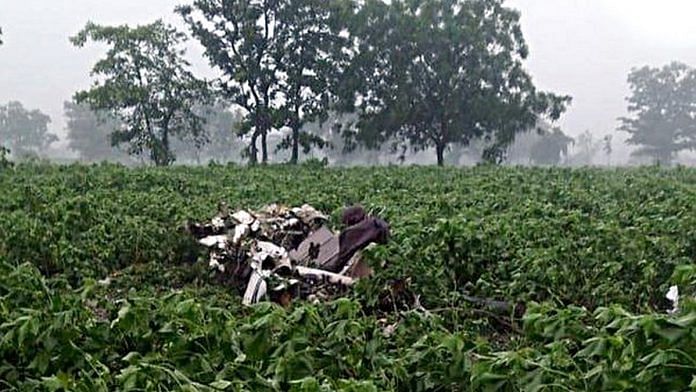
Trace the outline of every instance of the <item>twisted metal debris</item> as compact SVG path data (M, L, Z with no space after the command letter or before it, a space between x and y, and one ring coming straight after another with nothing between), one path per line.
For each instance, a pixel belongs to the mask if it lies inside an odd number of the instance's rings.
M295 297L315 301L332 297L341 294L359 278L370 274L371 270L362 262L360 251L372 243L387 243L390 228L386 222L378 218L368 216L359 205L344 210L343 222L346 227L340 234L328 228L328 217L310 205L292 208L276 204L269 205L257 211L238 210L232 214L224 203L218 206L219 212L208 224L188 224L188 230L198 241L209 250L209 264L226 282L243 289L243 304L250 305L267 298L285 305Z

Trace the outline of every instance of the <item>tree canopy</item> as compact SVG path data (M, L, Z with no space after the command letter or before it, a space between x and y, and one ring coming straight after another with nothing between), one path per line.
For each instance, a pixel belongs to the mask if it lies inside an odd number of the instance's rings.
M567 156L569 147L574 141L574 139L566 135L558 128L553 128L553 129L545 131L531 148L529 152L530 156L530 161L535 164L542 165L555 165L560 164L564 156Z
M286 0L281 3L281 19L289 26L280 33L278 50L282 53L279 70L286 76L280 87L283 98L282 114L284 118L282 125L288 126L292 131L281 144L279 148L291 148L290 163L297 163L300 145L306 155L314 145L323 148L329 145L327 141L303 128L307 124L313 121L324 122L329 116L329 109L336 98L335 89L347 64L348 57L343 50L349 44L348 37L339 35L343 25L341 20L345 15L346 8L342 2L321 0Z
M48 131L48 125L51 121L50 117L38 110L27 110L20 102L12 101L5 105L0 106L0 144L11 151L14 156L20 157L30 154L37 154L42 150L46 148L52 143L58 140L57 136Z
M242 121L241 113L229 109L229 105L222 102L217 103L195 109L205 120L204 130L207 142L201 145L196 145L186 138L175 141L172 147L177 156L190 162L202 163L210 161L223 162L238 162L242 157L242 141L237 137Z
M180 6L177 10L190 27L193 34L205 48L205 53L212 65L220 69L223 74L219 81L219 86L226 98L247 111L248 115L240 133L251 133L251 142L247 151L251 164L258 162L257 139L261 138L262 161L266 162L268 158L266 138L274 123L274 113L272 104L277 97L278 61L273 55L273 46L281 29L281 22L278 17L277 0L248 1L244 0L195 0L192 5Z
M435 150L438 164L444 164L446 152L456 146L461 150L473 143L482 147L480 154L487 160L500 163L517 134L535 129L540 122L555 122L566 109L572 98L538 90L523 65L529 52L520 27L520 12L505 6L503 0L193 0L175 9L204 49L210 64L221 73L211 85L192 76L180 46L186 36L160 21L133 28L128 26L106 27L90 23L71 40L79 47L90 41L107 43L109 51L93 68L94 84L90 90L77 93L74 100L100 112L107 112L122 124L111 136L113 144L127 143L132 154L148 154L158 166L174 162L172 138L178 138L177 151L192 152L182 144L195 143L195 160L199 160L205 138L204 116L195 107L205 107L211 94L242 110L243 117L235 127L236 135L248 143L244 153L251 164L269 161L269 135L277 150L291 149L290 162L297 163L301 151L307 154L314 148L334 145L308 124L323 124L334 112L358 119L339 131L345 151L359 147L382 152L388 150L403 157L406 151Z
M300 145L306 153L314 144L322 148L325 144L321 138L302 130L305 123L326 117L333 94L332 87L341 70L340 64L345 38L340 36L337 28L342 9L341 2L332 0L196 0L190 5L178 7L178 11L184 18L194 35L206 49L205 53L211 64L221 71L220 86L225 98L246 111L244 126L240 130L242 135L250 134L250 144L247 152L251 163L258 162L257 140L261 138L261 161L268 162L267 136L271 130L288 127L293 130L279 148L292 148L291 162L297 162Z
M207 83L196 78L189 70L190 65L184 58L185 51L178 46L185 40L185 35L160 20L150 24L131 28L126 25L113 27L97 25L91 22L71 40L78 47L84 46L89 40L106 44L110 47L106 55L93 66L92 73L96 80L90 90L78 92L75 96L75 102L88 104L94 111L107 111L122 123L122 127L112 133L112 142L116 145L127 142L129 152L137 154L147 152L155 165L167 165L176 160L170 148L171 138L190 136L197 144L204 141L202 117L193 111L194 106L205 102L208 97Z
M502 0L395 0L388 3L378 0L367 0L356 10L350 28L356 54L350 69L351 78L347 79L343 91L345 111L359 110L360 119L348 136L363 144L377 147L387 140L395 138L417 150L435 148L439 164L443 165L445 149L454 144L467 145L473 140L486 137L490 142L484 157L500 162L507 146L518 132L527 131L543 118L553 121L559 118L570 101L569 97L538 91L522 65L529 52L519 23L520 13L504 6Z
M86 104L78 104L74 102L64 102L64 112L67 122L67 129L68 147L72 150L79 153L82 159L93 162L97 161L110 160L124 161L128 158L127 154L112 145L111 136L113 132L121 128L122 124L108 112L103 112L99 113L94 111Z
M684 64L675 62L661 68L645 67L632 70L627 79L632 93L627 99L630 117L621 118L622 123L620 130L629 133L628 143L640 147L634 154L650 157L661 163L670 164L679 152L696 148L696 70Z

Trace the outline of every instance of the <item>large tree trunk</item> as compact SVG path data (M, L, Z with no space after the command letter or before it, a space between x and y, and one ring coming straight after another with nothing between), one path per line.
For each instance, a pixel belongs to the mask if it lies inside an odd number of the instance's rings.
M298 125L294 123L292 131L292 153L290 161L290 164L296 165L299 160L299 144L300 130Z
M263 100L263 104L261 112L261 128L260 126L261 136L262 163L266 164L268 161L267 135L271 128L270 102L269 93L269 86L266 85L263 90L264 91Z
M170 154L170 144L168 132L168 129L165 128L163 131L162 146L162 153L164 162L163 166L169 165L171 163Z
M290 163L296 165L299 161L299 150L300 128L300 93L299 88L295 91L295 101L294 110L291 127L292 129L292 147Z
M436 138L435 142L436 146L437 162L438 166L444 166L444 153L447 146L448 134L448 124L443 114L440 125L440 135Z
M255 165L258 163L257 150L258 152L256 143L258 134L258 126L254 131L253 135L252 133L251 143L249 147L249 164L251 165Z
M446 145L443 143L437 143L436 146L437 162L438 166L444 166L444 152Z
M166 166L170 164L169 140L168 135L168 130L164 129L162 132L162 137L160 141L159 145L155 144L151 152L151 156L156 166Z
M267 141L267 137L268 129L264 129L261 135L261 139L262 157L262 163L265 164L268 162Z

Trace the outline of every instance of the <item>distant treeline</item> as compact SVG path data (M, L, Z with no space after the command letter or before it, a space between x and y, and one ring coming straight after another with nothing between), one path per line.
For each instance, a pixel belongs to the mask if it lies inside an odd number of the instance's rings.
M538 90L523 65L530 51L522 34L519 12L504 5L504 0L253 0L195 0L174 10L188 26L188 33L204 47L204 55L218 75L209 81L192 74L182 46L190 36L161 21L139 26L102 26L90 22L70 40L79 48L95 41L109 48L90 70L94 80L91 89L77 92L65 105L70 148L89 161L106 159L167 165L178 162L246 161L252 164L283 160L295 164L301 157L322 157L334 163L402 161L430 151L438 165L460 163L464 160L542 164L573 163L569 150L602 150L611 161L611 136L596 142L587 134L575 141L553 125L571 104L571 97ZM666 164L673 162L680 152L696 148L696 70L677 62L661 69L644 68L633 70L628 78L633 93L629 100L630 118L622 118L620 130L629 133L628 143L639 146L635 153ZM28 112L15 102L0 111L2 143L16 156L39 150L56 140L45 128L50 119L36 111Z

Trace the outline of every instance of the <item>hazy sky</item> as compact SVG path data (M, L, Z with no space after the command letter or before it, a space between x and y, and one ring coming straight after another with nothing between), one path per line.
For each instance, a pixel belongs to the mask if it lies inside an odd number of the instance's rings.
M540 88L574 96L573 105L560 123L566 132L576 135L588 129L599 135L612 131L616 126L616 118L625 113L626 77L632 67L646 65L659 66L676 59L696 66L696 0L509 0L507 4L521 10L523 28L532 53L527 65ZM170 0L0 0L0 22L5 43L0 49L0 103L18 99L29 108L39 108L53 118L52 130L62 134L64 126L62 104L78 89L89 86L89 68L103 51L103 47L88 46L84 49L73 48L67 38L76 33L89 19L102 24L145 23L160 18L180 24L179 19L171 13L175 5L184 1ZM203 73L206 67L199 48L192 44L189 56Z

